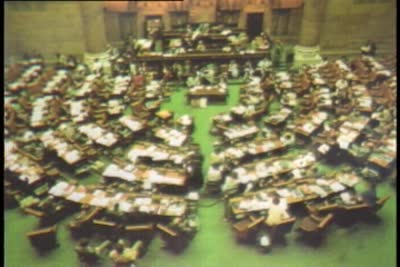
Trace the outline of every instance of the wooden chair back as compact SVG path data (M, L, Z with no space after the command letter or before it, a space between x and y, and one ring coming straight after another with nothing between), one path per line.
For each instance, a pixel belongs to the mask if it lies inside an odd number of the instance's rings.
M44 249L48 249L53 248L55 247L57 243L56 236L56 232L57 228L56 225L53 226L36 230L29 232L25 235L30 239L32 245L38 248Z

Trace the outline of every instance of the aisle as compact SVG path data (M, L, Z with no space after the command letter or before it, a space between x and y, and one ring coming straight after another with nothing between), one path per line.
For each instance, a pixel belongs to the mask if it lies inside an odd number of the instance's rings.
M227 99L226 104L210 105L205 108L195 108L186 104L186 89L181 87L171 95L170 99L166 101L162 104L161 109L167 109L175 112L176 116L181 116L185 114L188 114L194 118L194 132L192 136L194 142L200 145L201 152L204 157L203 168L203 175L206 174L209 164L209 157L213 150L213 142L217 139L209 134L212 122L212 117L222 112L227 112L232 107L238 104L240 87L241 85L236 84L228 86L229 95Z

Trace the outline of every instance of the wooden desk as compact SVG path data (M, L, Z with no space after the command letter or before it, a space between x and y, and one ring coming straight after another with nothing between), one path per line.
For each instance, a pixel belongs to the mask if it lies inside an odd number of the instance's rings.
M265 51L257 51L253 53L241 53L217 52L209 53L211 52L198 53L200 52L166 56L168 55L152 55L150 54L133 57L132 61L139 62L146 62L153 63L173 61L184 61L188 60L195 61L220 61L241 60L243 61L248 60L258 60L263 58L269 54Z
M197 87L190 88L187 94L187 97L188 101L201 98L206 98L210 101L225 101L228 94L226 88L227 87L223 88L219 86L195 86Z
M113 194L110 193L101 189L91 188L89 189L83 186L72 186L64 182L60 182L54 186L49 190L49 194L75 203L114 210L117 208L121 212L128 214L132 214L140 216L146 216L177 217L183 216L186 212L188 208L188 204L185 198L179 196L162 194L138 193L134 193L120 192Z

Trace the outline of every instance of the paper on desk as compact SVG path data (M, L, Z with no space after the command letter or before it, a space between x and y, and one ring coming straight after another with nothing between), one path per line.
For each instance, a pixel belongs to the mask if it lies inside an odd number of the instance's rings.
M65 190L69 187L69 184L63 181L58 183L51 188L50 187L49 194L56 196L61 196L63 195Z
M240 200L239 206L238 204L239 209L246 210L250 209L252 206L252 201L248 200L242 200L241 202Z
M280 189L276 190L277 194L282 197L286 197L284 198L291 196L291 192L286 188L282 188L284 189Z
M63 158L69 163L71 164L76 162L80 160L81 158L79 152L76 150L71 150L73 151L68 151L68 152L64 154Z
M316 180L316 183L319 185L323 185L328 186L329 184L329 183L326 179L322 179L320 178Z
M340 196L344 203L349 204L354 204L356 203L352 198L351 194L348 192L344 192L340 194Z
M325 197L329 194L327 192L320 187L316 185L311 185L310 184L309 189L312 191L317 194L321 197Z
M344 173L346 174L339 174L337 178L338 178L339 182L343 184L351 187L358 183L359 181L359 179L355 176L348 174Z
M133 210L133 206L132 203L131 203L127 201L121 201L118 203L118 207L120 211L125 212L131 212Z
M73 192L73 193L66 197L66 199L76 202L80 202L80 200L84 198L86 195L85 193L79 192Z
M334 182L334 183L330 185L330 187L334 192L338 192L340 191L345 190L345 185L344 187L341 183L337 182Z
M110 201L110 199L106 197L94 197L90 202L91 205L96 206L103 207L107 207L109 205Z
M134 200L135 205L139 205L137 206L144 205L151 205L152 201L153 200L149 197L139 197Z

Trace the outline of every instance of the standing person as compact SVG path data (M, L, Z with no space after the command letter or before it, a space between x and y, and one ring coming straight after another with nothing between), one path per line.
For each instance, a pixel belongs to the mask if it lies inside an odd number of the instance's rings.
M277 67L279 67L280 60L283 48L282 43L278 40L276 40L275 45L273 47L271 52L272 56L273 65Z

